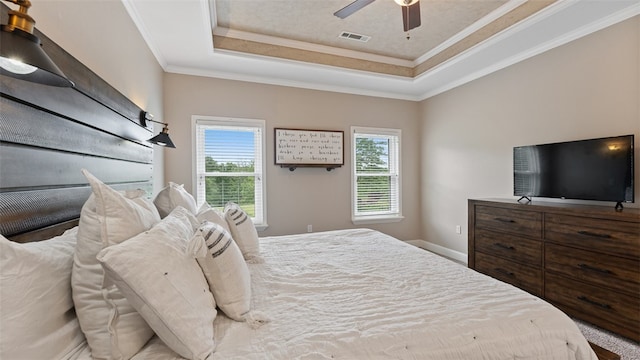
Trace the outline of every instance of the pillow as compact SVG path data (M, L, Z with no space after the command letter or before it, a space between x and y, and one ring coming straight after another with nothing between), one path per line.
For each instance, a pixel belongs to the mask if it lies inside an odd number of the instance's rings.
M229 226L232 237L238 245L243 255L244 259L250 262L261 262L258 235L254 225L250 217L237 204L230 202L225 207L224 212L225 218Z
M200 223L207 221L221 225L227 232L230 232L229 226L225 218L224 214L216 209L212 208L208 203L204 202L199 209L197 213L197 218Z
M191 241L190 252L197 260L206 278L217 305L229 317L238 321L243 321L246 314L250 311L251 295L251 283L249 270L240 250L231 236L221 225L205 221L196 231Z
M75 227L62 235L44 241L22 244L12 242L0 235L0 359L40 359L44 356L53 359L67 358L73 352L84 345L85 341L78 322L73 312L70 281L77 230Z
M178 207L151 230L140 234L120 244L105 248L97 256L105 270L109 281L114 282L130 302L145 319L164 343L179 355L189 359L204 359L212 355L215 348L213 329L213 323L217 314L215 301L197 261L187 253L188 246L197 225L194 215L182 207Z
M78 241L75 254L71 282L74 301L79 322L95 359L128 359L138 351L153 335L153 331L115 286L104 286L104 271L96 258L99 251L109 246L120 243L150 228L161 220L153 202L141 196L146 193L141 190L120 193L107 186L84 169L83 173L91 185L93 193L82 208L78 232Z
M196 214L196 202L192 195L187 192L184 188L184 185L171 182L169 182L168 186L162 189L155 197L154 201L159 213L162 218L166 217L176 206L181 206L188 210L193 214Z

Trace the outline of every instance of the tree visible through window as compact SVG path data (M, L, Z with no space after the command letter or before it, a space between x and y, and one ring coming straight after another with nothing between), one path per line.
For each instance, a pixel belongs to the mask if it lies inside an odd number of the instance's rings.
M233 202L238 204L250 217L255 217L255 188L256 184L255 171L255 165L254 161L241 161L219 162L211 156L205 156L205 200L210 206L221 209L228 202Z
M262 224L264 220L264 181L263 177L264 129L264 122L259 120L202 118L196 118L196 185L199 204L205 201L212 207L221 209L229 202L237 203L253 220L257 224Z
M399 154L400 130L390 129L352 128L352 139L354 159L354 168L353 215L354 219L364 219L368 217L393 217L400 216L400 177Z

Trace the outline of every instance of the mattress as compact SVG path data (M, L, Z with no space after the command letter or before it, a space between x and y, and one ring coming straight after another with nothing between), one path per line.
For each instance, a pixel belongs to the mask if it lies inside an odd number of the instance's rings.
M577 327L566 315L543 300L453 262L373 230L357 229L261 238L260 243L264 262L250 265L253 295L252 306L253 325L229 319L220 312L214 324L217 348L213 359L535 359L597 359Z

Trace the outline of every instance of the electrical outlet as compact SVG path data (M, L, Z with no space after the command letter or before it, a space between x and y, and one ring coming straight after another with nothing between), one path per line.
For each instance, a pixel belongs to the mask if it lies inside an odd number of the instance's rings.
M456 232L457 234L461 234L461 227L460 225L456 225Z
M312 225L310 224L308 225L307 226L307 232L311 233L313 231L312 229Z

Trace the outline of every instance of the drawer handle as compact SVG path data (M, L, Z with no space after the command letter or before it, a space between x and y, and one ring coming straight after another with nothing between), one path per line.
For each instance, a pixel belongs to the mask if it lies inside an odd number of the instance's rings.
M515 275L514 273L506 270L502 268L494 268L495 271L502 274L510 277L514 277Z
M515 221L511 219L499 218L495 218L493 219L500 222L509 223L515 223Z
M612 272L610 270L598 268L587 264L582 263L577 265L580 268L584 270L587 270L601 273L606 274L611 274Z
M601 303L590 299L585 296L578 296L577 299L578 299L589 304L593 305L606 309L610 310L612 308L610 305Z
M611 235L607 234L596 233L588 231L578 231L578 234L588 236L601 238L605 238L607 239L611 238Z
M515 247L507 245L500 243L494 243L494 246L507 250L515 250Z

